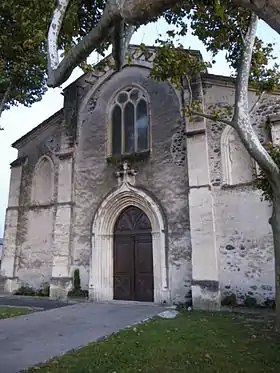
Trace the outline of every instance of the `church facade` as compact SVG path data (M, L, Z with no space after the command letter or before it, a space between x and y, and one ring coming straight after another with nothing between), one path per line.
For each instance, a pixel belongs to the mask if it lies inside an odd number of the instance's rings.
M147 61L135 46L131 46L132 62L119 72L108 69L86 74L64 89L64 107L13 144L18 151L18 157L11 165L10 191L6 218L0 282L6 291L12 292L24 284L38 289L43 282L49 282L51 297L64 297L71 288L74 268L79 268L82 288L88 290L90 299L98 301L144 301L165 304L179 303L191 298L195 308L217 308L225 295L235 293L240 301L247 295L255 297L259 304L274 296L274 259L271 229L268 221L271 215L271 207L260 199L260 193L252 185L258 169L243 146L236 132L230 127L198 117L189 120L182 115L182 108L190 99L187 85L183 95L168 82L156 82L149 77L152 61ZM209 111L216 108L222 110L234 103L234 88L230 78L204 73L192 80L192 95ZM280 138L279 98L276 94L265 98L252 114L254 127L260 138L278 143ZM251 105L256 101L255 92L250 92Z

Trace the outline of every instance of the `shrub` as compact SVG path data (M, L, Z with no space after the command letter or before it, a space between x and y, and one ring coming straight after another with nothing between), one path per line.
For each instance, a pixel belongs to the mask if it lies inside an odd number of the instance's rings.
M88 290L83 290L81 289L81 285L80 278L79 269L75 269L73 275L73 288L68 293L68 297L82 297L87 298L88 296Z
M43 282L40 287L36 292L37 297L38 296L45 297L49 297L50 293L50 284L47 282Z
M276 300L272 299L267 298L264 303L264 306L268 308L275 309L276 306L275 301Z
M23 285L13 293L16 295L20 295L31 296L37 295L36 294L35 290L31 287L27 285Z
M68 292L68 297L77 298L83 297L84 298L88 298L88 290L81 290L83 289L77 290L73 289Z
M176 305L176 310L180 312L184 312L191 308L192 308L193 304L192 303L192 292L190 289L185 296L185 302L174 303L175 307Z
M185 303L187 307L192 307L192 292L193 291L189 290L185 297L186 301Z
M221 304L222 306L226 306L235 307L237 306L237 298L235 294L234 293L230 293L232 294L227 295L222 299Z
M260 172L254 183L255 187L261 191L261 195L263 200L270 201L271 203L273 196L273 192L271 184L268 179L266 173L262 170L260 170ZM270 142L265 143L265 147L268 152L279 168L280 166L280 149L279 145L275 145Z
M73 290L78 291L81 289L80 276L79 269L75 269L74 271L73 278Z
M256 298L253 297L247 294L245 297L244 302L244 306L250 308L256 307L257 306L257 302Z

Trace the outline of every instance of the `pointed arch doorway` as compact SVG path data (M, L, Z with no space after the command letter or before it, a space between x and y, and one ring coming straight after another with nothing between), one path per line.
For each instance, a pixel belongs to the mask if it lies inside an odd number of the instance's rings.
M113 295L115 300L126 300L154 302L154 288L153 257L152 228L150 220L144 212L139 208L135 206L129 206L121 212L114 226L114 235L113 256L114 260L113 271Z

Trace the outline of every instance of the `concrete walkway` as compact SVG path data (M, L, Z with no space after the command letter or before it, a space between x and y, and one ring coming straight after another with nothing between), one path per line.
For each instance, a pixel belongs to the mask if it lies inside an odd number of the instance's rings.
M106 304L84 303L73 305L9 319L0 320L0 371L4 373L16 373L60 355L72 349L78 348L98 339L109 335L125 327L144 320L151 317L155 316L165 308L152 305L132 304L118 304L110 303Z
M5 295L7 296L0 296L0 306L7 306L22 307L39 308L43 310L49 310L55 308L64 307L69 305L70 303L60 301L56 300L52 300L47 297L41 298L36 297L20 296L9 296Z

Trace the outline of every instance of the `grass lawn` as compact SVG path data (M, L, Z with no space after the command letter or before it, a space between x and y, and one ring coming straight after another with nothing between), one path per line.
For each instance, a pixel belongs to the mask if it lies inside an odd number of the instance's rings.
M34 312L34 310L27 308L9 307L4 307L0 306L0 319L4 319L22 315L27 314Z
M263 373L280 372L280 339L277 340L273 332L271 324L258 319L248 319L248 317L228 314L194 313L183 314L176 319L168 320L156 319L146 324L140 325L130 330L123 331L111 337L106 341L93 343L80 350L55 359L46 364L30 369L25 373L139 373Z

